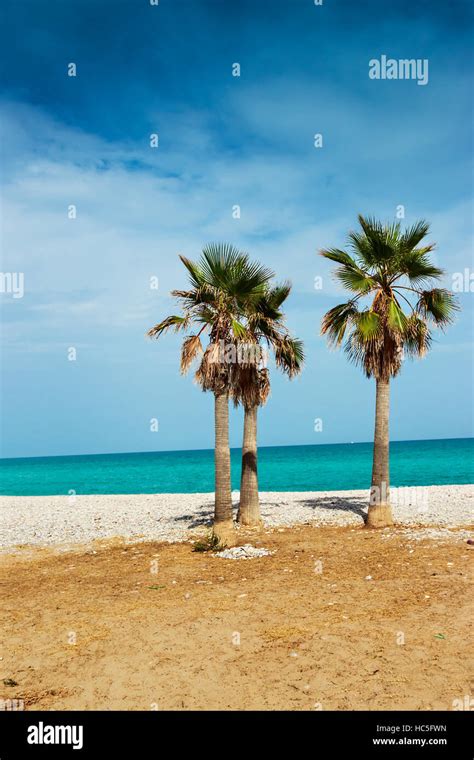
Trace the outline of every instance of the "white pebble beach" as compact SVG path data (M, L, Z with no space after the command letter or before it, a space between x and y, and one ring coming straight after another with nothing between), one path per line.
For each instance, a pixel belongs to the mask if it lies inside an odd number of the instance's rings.
M74 496L0 496L0 546L4 548L26 545L47 546L89 543L94 540L118 537L128 540L184 541L204 532L210 526L213 509L213 493L208 493L188 494L80 495ZM355 490L349 491L291 492L264 492L260 494L262 516L266 527L275 528L309 523L315 526L362 526L367 509L368 491ZM464 527L473 523L474 507L474 485L441 485L391 489L392 510L396 524L404 526L438 526L444 528ZM233 502L237 509L238 492L233 492Z

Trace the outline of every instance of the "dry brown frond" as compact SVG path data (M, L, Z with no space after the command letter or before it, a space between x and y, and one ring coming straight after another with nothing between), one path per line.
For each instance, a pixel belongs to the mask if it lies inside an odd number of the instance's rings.
M220 346L218 342L212 341L207 346L200 364L195 374L195 379L204 391L222 392L228 390L231 365L227 365L223 360L220 350Z
M185 374L198 354L203 352L201 341L199 336L194 335L186 338L183 342L181 353L181 357L180 370L182 374Z
M259 405L264 405L267 401L270 394L271 387L269 373L268 369L264 368L259 371Z

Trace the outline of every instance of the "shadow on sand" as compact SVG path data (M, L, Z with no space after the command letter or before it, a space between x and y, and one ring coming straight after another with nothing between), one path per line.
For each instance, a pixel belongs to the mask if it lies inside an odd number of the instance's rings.
M199 515L187 513L173 518L174 522L187 522L189 529L205 526L211 527L212 525L214 510L214 505L212 502L208 502L202 505L202 511Z
M322 509L330 511L344 511L351 512L359 516L365 523L367 516L367 507L363 500L357 500L349 496L347 497L316 497L313 499L304 499L292 501L291 504L304 506L314 510L318 509ZM212 526L212 522L214 507L213 502L208 502L202 505L202 512L198 515L189 513L175 517L174 522L187 522L189 529L205 526ZM279 507L284 511L288 504L267 501L261 497L262 510L264 513L266 504ZM234 503L234 512L236 507Z
M331 511L350 511L360 516L365 522L367 515L367 505L365 505L363 500L356 500L352 497L319 497L321 498L307 499L296 502L313 509L317 509L319 508Z

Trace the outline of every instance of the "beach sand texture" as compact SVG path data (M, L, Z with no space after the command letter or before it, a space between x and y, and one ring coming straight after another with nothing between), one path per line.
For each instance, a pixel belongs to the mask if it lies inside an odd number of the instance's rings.
M0 555L0 579L2 599L2 659L0 663L0 698L21 700L26 710L114 709L125 710L261 710L451 710L473 691L468 667L472 656L472 606L468 569L473 549L466 541L465 529L401 528L378 531L355 527L317 529L299 525L293 528L276 528L242 536L242 542L269 549L270 555L248 560L233 560L193 552L190 544L96 542L93 549L59 552L54 548L30 547Z

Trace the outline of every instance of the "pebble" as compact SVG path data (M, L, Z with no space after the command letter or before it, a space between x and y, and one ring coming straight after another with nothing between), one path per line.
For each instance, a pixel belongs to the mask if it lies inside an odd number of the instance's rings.
M214 554L213 556L228 559L232 559L236 560L241 559L249 559L272 555L270 554L274 553L267 549L254 547L249 544L245 544L245 545L223 550Z
M68 496L0 496L0 547L9 547L21 544L44 545L87 543L97 539L123 538L136 541L186 541L198 532L206 533L211 523L214 505L213 493L195 494L78 495L71 511ZM438 539L470 541L473 546L472 534L466 530L450 533L448 527L464 527L472 524L474 499L474 485L445 485L409 489L411 498L406 498L406 489L401 489L403 499L396 499L396 489L392 489L394 519L398 526L379 533L385 540L400 535L402 525L409 540ZM355 528L363 525L363 517L354 511L354 504L358 504L365 511L368 501L368 490L348 491L294 492L262 492L260 496L262 517L268 534L274 529L282 533L287 527L305 524L320 526L348 526ZM202 527L197 531L196 523Z

